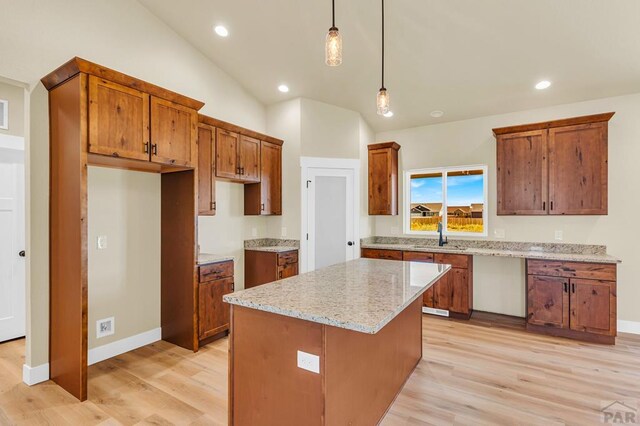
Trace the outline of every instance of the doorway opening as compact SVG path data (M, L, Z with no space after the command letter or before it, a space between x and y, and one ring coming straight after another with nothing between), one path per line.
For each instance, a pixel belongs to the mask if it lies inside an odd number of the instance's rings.
M358 211L360 187L359 177L360 165L358 159L341 159L301 157L302 204L301 213L302 234L300 267L302 272L311 271L354 259L359 257L359 220Z

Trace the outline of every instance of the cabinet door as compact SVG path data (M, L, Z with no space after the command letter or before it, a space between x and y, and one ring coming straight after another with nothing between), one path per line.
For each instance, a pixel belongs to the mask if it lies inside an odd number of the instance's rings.
M261 177L261 214L272 215L277 215L282 214L282 147L268 142L262 141L261 146L261 160L262 164Z
M423 297L423 306L433 308L434 306L434 289L432 285L424 294Z
M288 264L283 266L278 267L278 279L282 279L298 275L298 266L297 262L292 264Z
M89 152L99 154L138 160L149 160L150 156L149 121L149 95L145 93L104 80L94 76L89 76Z
M225 278L227 279L218 280L199 284L199 338L202 339L212 336L228 329L230 321L230 309L229 305L223 302L222 297L226 294L233 292L233 278Z
M570 215L584 214L589 215L607 215L608 172L607 123L592 123L590 124L553 128L549 130L549 213L557 215L565 214Z
M570 305L571 307L570 326L572 330L614 336L616 335L616 317L617 313L616 304L616 283L607 281L579 279L570 279L571 290Z
M152 152L151 160L156 163L188 167L195 167L196 162L197 114L195 110L155 97L151 97L151 113L150 111Z
M237 178L239 173L238 154L239 134L218 128L216 134L216 150L215 148L216 161L215 168L217 177L233 179Z
M198 205L199 215L205 215L210 216L215 215L216 208L215 199L215 128L206 125L200 124L198 128Z
M240 169L240 179L247 182L260 182L260 141L241 134L238 146L238 166Z
M368 197L369 215L397 215L397 151L392 148L384 148L380 149L370 149L368 152Z
M470 303L469 299L470 295L469 290L469 277L468 270L459 268L452 268L449 273L450 276L452 298L450 311L463 314L469 314L470 310Z
M433 307L437 309L448 310L450 309L452 302L452 292L451 279L452 273L450 270L446 275L441 278L438 282L433 285Z
M500 135L497 139L497 192L498 198L497 215L530 215L547 214L548 203L547 160L547 130L539 130L514 134Z
M560 277L552 277L529 275L527 282L527 320L529 324L559 328L569 328L569 308L568 279Z

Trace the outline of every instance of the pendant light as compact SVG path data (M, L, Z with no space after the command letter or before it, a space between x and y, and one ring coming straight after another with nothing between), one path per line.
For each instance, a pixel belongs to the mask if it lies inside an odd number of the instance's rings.
M390 102L389 95L384 85L384 54L385 50L384 41L384 0L381 0L382 6L382 58L381 65L382 63L381 72L381 87L377 95L377 113L380 115L384 115L389 112Z
M332 0L332 26L329 30L326 37L325 52L325 63L329 66L333 66L333 67L341 65L342 61L342 38L337 27L335 25L335 0Z

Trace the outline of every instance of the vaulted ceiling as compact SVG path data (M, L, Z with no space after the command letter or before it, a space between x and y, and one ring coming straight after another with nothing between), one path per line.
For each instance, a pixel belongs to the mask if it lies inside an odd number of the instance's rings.
M496 114L636 92L640 92L640 0L387 0L386 5L386 85L391 97L392 119L378 116L375 110L375 96L380 85L380 0L336 0L336 22L344 41L343 65L334 69L324 65L324 37L331 24L331 0L138 0L147 8L243 85L251 93L267 105L300 95L360 112L376 131L388 130ZM226 38L217 37L212 28L219 24L225 25L231 34ZM539 91L533 87L543 78L553 83L548 90ZM276 87L284 82L292 89L286 94L280 93ZM434 110L444 110L444 116L437 119L429 115Z

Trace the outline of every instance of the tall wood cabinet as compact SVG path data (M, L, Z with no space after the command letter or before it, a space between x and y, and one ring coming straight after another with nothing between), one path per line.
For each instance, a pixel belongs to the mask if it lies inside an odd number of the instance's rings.
M595 115L524 125L493 129L497 142L497 215L606 215L608 211L608 122L615 113L606 113Z
M50 194L49 229L50 251L49 362L51 379L80 400L87 399L88 251L87 169L89 165L161 173L161 322L163 339L190 349L197 349L196 286L193 269L196 262L196 140L197 112L203 103L79 58L73 58L41 80L49 92L50 155Z
M398 152L401 146L394 142L387 142L374 144L368 146L368 211L369 215L398 215Z

